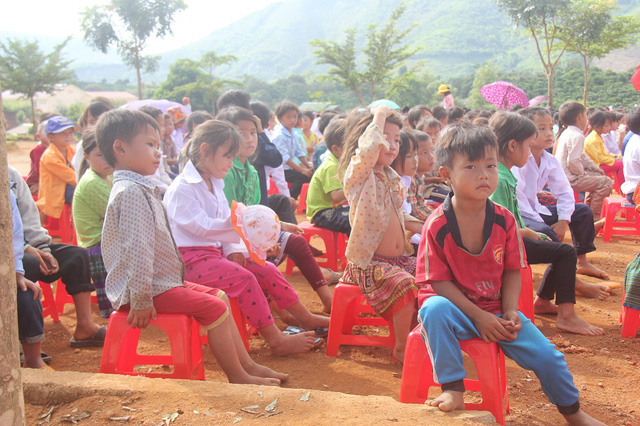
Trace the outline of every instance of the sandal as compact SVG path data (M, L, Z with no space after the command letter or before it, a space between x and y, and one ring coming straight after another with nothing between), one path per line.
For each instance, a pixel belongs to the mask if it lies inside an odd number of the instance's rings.
M324 271L327 271L329 276L327 279L325 276L325 280L326 280L328 285L334 285L338 283L342 277L342 274L340 273L327 268L323 268L323 278L325 275Z
M89 339L76 340L73 336L70 340L70 347L74 348L97 347L103 347L107 329L103 326Z

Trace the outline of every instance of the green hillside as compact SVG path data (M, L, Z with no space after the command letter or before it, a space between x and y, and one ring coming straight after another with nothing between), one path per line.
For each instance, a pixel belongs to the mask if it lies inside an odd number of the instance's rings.
M220 70L225 76L251 74L269 80L295 73L301 74L310 71L323 71L317 67L308 42L313 39L340 40L346 28L358 28L362 43L368 26L373 23L383 23L401 0L327 0L320 2L308 0L286 0L252 14L220 30L197 42L163 56L163 62L169 64L179 57L197 58L207 50L215 50L220 53L236 55L240 60L233 66ZM422 48L416 59L426 59L428 67L439 75L460 75L470 72L476 64L490 60L502 68L511 70L528 69L536 65L531 42L512 30L507 18L500 12L492 0L463 1L415 0L410 3L400 25L418 24L407 41L410 45Z

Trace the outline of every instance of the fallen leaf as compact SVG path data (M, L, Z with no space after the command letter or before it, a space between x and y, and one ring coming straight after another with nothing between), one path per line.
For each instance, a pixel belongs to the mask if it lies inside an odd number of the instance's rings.
M268 412L274 411L277 403L278 402L278 398L275 399L275 400L265 407L265 411Z
M57 406L51 406L47 412L39 417L38 419L44 419L52 414L52 413L56 407Z
M241 408L241 411L251 414L255 414L257 415L261 414L260 412L244 408Z
M238 417L233 420L233 424L235 424L241 421L243 419L240 417Z
M311 392L307 392L307 393L303 395L300 399L300 401L307 402L305 401L309 401L310 393Z
M119 417L109 417L109 421L110 420L118 422L128 422L131 417L132 416L123 416Z
M262 397L263 399L263 392L261 391L259 391L257 392L261 399Z
M244 406L243 411L244 409L251 410L258 409L259 407L259 405L253 405L245 407Z
M122 406L122 410L123 409L127 411L135 412L136 410L136 409L128 407L129 406Z
M179 415L176 411L175 413L172 413L170 417L170 422L174 422L176 420Z
M285 411L274 411L276 412L272 412L265 415L265 417L269 417L277 415L282 413Z
M195 410L193 410L193 413L196 414L200 414L199 411Z

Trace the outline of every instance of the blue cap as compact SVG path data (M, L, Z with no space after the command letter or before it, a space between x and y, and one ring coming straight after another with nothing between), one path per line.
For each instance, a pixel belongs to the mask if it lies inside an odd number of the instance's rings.
M62 116L56 116L49 118L45 127L45 134L59 133L70 128L74 128L75 126L73 122L69 118Z

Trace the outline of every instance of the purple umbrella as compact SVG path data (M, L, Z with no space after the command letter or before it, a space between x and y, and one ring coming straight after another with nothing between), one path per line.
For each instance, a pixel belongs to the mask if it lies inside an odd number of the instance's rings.
M120 107L125 108L137 110L143 106L148 105L152 106L159 109L163 111L163 113L167 113L167 110L172 107L177 106L181 107L184 112L185 112L185 116L188 116L190 111L183 105L177 102L170 101L165 99L147 99L143 100L137 100L131 101Z
M486 100L497 108L507 110L512 106L518 104L526 108L529 106L529 99L524 91L511 83L503 81L497 81L481 88L480 92Z

